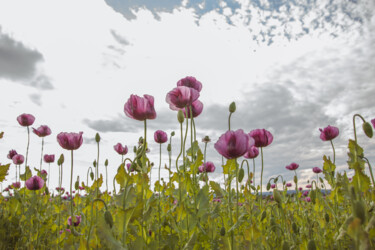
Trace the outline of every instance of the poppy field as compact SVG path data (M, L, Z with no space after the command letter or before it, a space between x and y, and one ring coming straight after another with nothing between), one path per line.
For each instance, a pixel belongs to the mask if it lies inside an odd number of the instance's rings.
M98 150L97 158L89 169L86 176L81 176L77 181L74 177L74 151L83 150L83 132L62 132L57 135L57 142L66 152L59 156L43 154L44 138L51 135L51 129L45 125L33 129L35 118L32 114L20 114L17 119L19 125L25 127L26 149L22 154L12 149L1 154L7 154L9 162L0 163L0 182L7 180L10 167L16 169L15 181L7 187L3 186L0 196L0 249L310 249L375 249L375 187L371 165L357 139L357 133L364 133L369 139L373 137L374 119L369 122L358 113L350 118L353 123L353 138L348 138L347 170L354 174L350 179L345 172L336 171L336 158L334 140L339 134L339 128L330 125L319 130L322 143L331 143L332 153L322 156L322 166L311 169L314 176L306 187L301 185L298 176L299 163L292 162L284 168L294 173L294 179L288 180L280 176L268 180L263 178L263 172L268 164L263 152L272 146L274 135L265 128L255 128L247 133L243 129L231 130L231 117L236 111L236 103L230 103L228 111L228 130L223 132L217 141L212 141L208 136L198 139L194 118L202 114L203 104L199 99L202 84L195 78L189 76L178 81L177 86L167 93L166 99L180 129L169 134L161 130L148 132L147 124L157 117L153 95L131 95L123 107L124 113L130 119L137 120L144 129L137 145L129 145L135 156L130 156L128 146L115 142L113 149L122 157L114 180L108 180L106 175L99 174L99 168L107 170L108 160L103 165L98 163L105 157L99 153L101 138L98 132L95 137ZM28 162L30 136L41 137L41 149L40 162ZM221 159L207 159L206 148L212 142ZM159 159L148 158L148 148L150 144L159 145ZM210 173L222 169L224 185L210 180ZM59 173L59 180L49 180L49 172L41 167L43 162ZM158 180L151 186L150 173L152 167L158 169ZM67 178L69 173L70 186L62 186L62 177ZM168 178L160 178L160 169L168 170ZM171 149L172 139L179 141L179 148ZM255 157L261 158L261 166L255 166ZM113 182L114 190L108 190L108 181ZM165 150L168 154L168 160L161 157ZM0 139L7 136L6 131L0 133ZM213 162L223 162L219 166ZM255 177L261 180L257 184Z

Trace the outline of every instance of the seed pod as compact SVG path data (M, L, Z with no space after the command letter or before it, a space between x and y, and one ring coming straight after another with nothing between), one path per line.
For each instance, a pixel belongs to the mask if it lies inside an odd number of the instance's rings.
M99 143L101 138L100 137L99 133L96 133L95 140L98 144Z
M325 220L328 224L329 222L329 218L330 220L328 213L325 213Z
M373 130L371 124L367 122L363 123L362 127L364 132L366 135L367 136L370 138L374 137L373 136Z
M282 198L279 191L275 189L273 191L273 196L275 200L278 204L281 204L282 202Z
M96 168L97 164L96 160L94 160L93 163L93 167Z
M78 179L75 183L75 186L74 186L77 191L79 188L79 183Z
M185 118L184 119L184 115L182 111L180 110L179 109L177 116L179 123L183 123Z
M263 221L266 217L267 214L265 209L262 213L261 220L259 221Z
M365 209L366 211L364 203L360 201L356 201L354 204L354 215L358 218L360 219L362 224L365 222L366 213Z
M168 144L167 149L168 152L171 152L171 144Z
M239 171L238 176L238 181L241 182L243 180L244 176L244 170L242 167Z
M229 111L230 113L234 113L236 110L236 106L235 102L232 102L229 107Z
M45 192L47 196L49 195L49 191L48 187L45 187Z
M268 181L266 188L267 191L269 191L271 187L271 185Z
M308 243L308 250L316 250L316 247L315 242L312 238Z
M225 235L226 232L225 227L222 227L220 231L220 235L222 236L226 236Z
M171 136L174 136L175 134L175 132L173 130L171 133Z
M111 214L107 209L104 214L105 219L106 223L110 226L111 229L113 225L113 218Z
M62 165L64 162L64 156L65 155L61 154L58 160L58 165Z
M294 233L297 234L299 233L297 224L294 222L293 221L292 228Z

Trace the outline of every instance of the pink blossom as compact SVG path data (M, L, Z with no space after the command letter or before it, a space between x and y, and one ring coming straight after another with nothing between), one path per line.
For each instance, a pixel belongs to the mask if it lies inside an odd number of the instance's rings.
M245 154L244 153L244 158L251 159L252 159L256 158L259 154L259 149L255 146L251 146Z
M232 159L240 157L246 153L249 147L250 147L254 144L254 140L244 133L242 129L238 129L240 130L232 131L228 131L224 134L220 136L219 140L216 142L214 146L217 151L223 156L228 159Z
M305 200L307 202L311 202L311 198L310 197L306 197Z
M375 130L375 119L372 119L371 122Z
M322 172L322 170L318 167L314 167L313 170L314 173L318 174Z
M27 189L32 190L40 190L44 185L44 180L40 177L38 176L34 176L30 178L25 182Z
M287 187L291 187L292 185L292 183L286 183L286 185Z
M53 154L50 155L46 154L44 156L44 161L47 163L53 163L55 160L55 155Z
M143 98L132 94L124 106L124 111L127 116L133 119L141 121L148 119L155 119L156 117L156 113L154 107L154 97L149 95L144 95L144 97Z
M255 146L258 147L265 147L271 144L273 140L273 137L271 133L265 129L255 129L257 130L252 130L249 134L255 141Z
M35 117L34 116L30 114L26 114L24 113L17 117L17 120L21 126L29 126L33 124L35 120Z
M332 140L338 136L339 134L339 129L337 127L331 126L329 124L329 126L323 129L320 128L321 135L320 136L321 140L326 141Z
M118 144L114 145L114 149L118 154L122 155L126 155L128 152L128 147L126 145L124 146L121 145L121 143L116 143Z
M40 137L44 137L50 135L51 133L51 129L46 125L42 125L37 129L33 128L33 130L34 134L35 134Z
M271 184L271 188L273 189L276 188L276 184Z
M17 155L17 151L12 149L13 150L10 150L7 156L8 159L12 160L13 156Z
M73 224L72 221L72 220L71 216L69 216L68 221L68 225L70 226L74 225L75 227L79 225L81 221L81 216L76 216L76 220Z
M295 163L291 163L291 164L286 166L286 169L291 170L296 170L299 166L299 165Z
M187 77L181 79L177 82L177 86L184 86L195 89L196 91L200 92L202 88L202 85L200 81L196 80L196 78L191 76L187 76Z
M200 95L198 91L192 88L187 87L183 86L180 86L175 88L167 94L166 99L166 101L169 105L172 110L178 110L183 108L188 107L195 101L198 99L199 95Z
M202 113L203 109L203 103L201 101L197 100L193 102L191 106L192 108L192 110L193 118L197 117ZM186 113L185 109L182 109L182 110L184 114L185 118L190 118L190 108L188 108L188 115L186 115Z
M214 162L207 161L207 162L203 164L200 166L199 167L199 171L200 173L204 172L208 172L211 173L215 171L215 167L213 163Z
M57 140L61 147L67 150L75 150L79 148L82 145L83 141L83 140L82 136L83 132L75 133L70 133L62 132L57 135Z
M13 156L12 161L13 159L13 163L16 165L19 165L23 164L24 160L24 156L20 154L16 154L18 155Z
M155 142L160 144L164 143L168 140L168 136L167 136L166 132L165 132L161 130L157 130L156 132L155 130L154 137Z

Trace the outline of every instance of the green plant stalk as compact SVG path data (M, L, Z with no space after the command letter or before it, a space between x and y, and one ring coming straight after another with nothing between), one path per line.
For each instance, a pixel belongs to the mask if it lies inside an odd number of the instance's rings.
M147 165L146 164L146 158L147 140L147 121L145 118L144 123L144 134L143 143L142 162L142 169ZM142 181L142 236L145 241L146 241L145 232L145 226L144 207L145 209L144 200L145 200L144 193L144 181ZM142 170L142 174L143 174L143 170ZM146 174L147 176L147 173Z
M127 248L126 241L127 228L126 223L126 218L127 216L125 212L126 205L126 201L127 191L128 181L126 181L125 186L123 197L123 207L125 218L124 217L123 228L123 234L122 238L123 242L123 247L124 245L126 249Z
M358 160L357 145L358 147L357 141L356 126L355 122L355 118L357 117L361 118L364 123L365 123L365 119L359 114L355 114L354 116L353 114L353 126L354 130L355 144L355 154L354 161L357 162ZM357 183L356 188L358 193L360 193L361 187L360 177L358 173L357 178ZM359 198L361 198L361 195L358 195ZM357 171L355 168L355 172Z
M41 152L40 167L40 172L42 168L43 151L44 145L44 137L42 137L42 145ZM49 171L48 174L50 174Z
M116 188L115 183L116 185L115 180L116 182L116 177L113 178L113 182L114 194L112 195L116 195Z
M193 122L193 116L192 107L190 104L189 109L190 109L191 133L191 146L192 164L195 160L194 149L193 136L195 129L195 125ZM197 185L199 189L199 184L197 181L196 173L196 169L194 169L192 170L193 174L193 184L194 182L193 189L194 203L195 211L196 215L198 213L197 202L197 198L196 189ZM208 180L207 172L206 175L206 184Z
M96 171L96 183L97 181L96 190L96 197L99 198L99 187L98 183L99 173L99 152L100 154L99 147L99 142L97 142L97 156ZM96 213L98 212L96 208Z
M27 165L28 155L30 140L30 133L29 126L27 126L28 139L26 152L25 163L25 184L27 179L26 176L26 171ZM26 183L25 186L23 194L23 200L25 197Z
M294 170L296 178L297 178L297 182L295 184L296 186L295 190L296 188L296 198L298 205L299 208L299 200L298 193L299 195L298 184L298 178L296 170Z
M108 175L107 166L105 166L106 174L106 184L107 198L107 204L108 202L109 197L108 190Z
M264 147L260 147L261 151L261 182L260 186L261 190L260 203L260 207L262 211L263 201L262 189L263 173L264 166L263 159L263 150L262 148Z
M182 198L181 181L181 170L178 165L178 161L183 151L183 132L182 123L180 123L181 139L181 147L180 152L176 159L176 170L177 170L179 174L178 173L179 179L179 200L181 204Z
M70 187L71 205L71 214L72 224L75 220L74 218L73 215L74 217L73 208L73 200L72 189L73 173L73 150L71 150L71 174ZM74 245L74 236L73 238L73 247Z
M231 128L230 120L233 113L231 111L230 114L228 118L228 129L230 132Z
M159 186L158 193L159 191L158 202L158 248L160 249L161 230L161 200L160 179L161 161L161 143L159 143L159 165L158 178Z
M48 189L49 187L49 181L51 176L50 173L50 164L49 162L48 171Z
M184 178L186 174L186 161L185 150L186 142L188 131L188 126L189 128L188 123L189 125L188 120L187 118L186 121L186 127L184 139L183 146L183 151L182 149L183 157L183 162ZM189 216L188 212L186 216L187 220L187 228L188 234L187 238L188 240L190 236L189 223Z
M253 158L253 184L255 187L255 158Z
M371 165L370 164L369 160L365 157L362 157L367 161L370 173L373 186L374 187L375 187L375 183L373 174Z
M233 225L232 208L231 191L231 173L229 170L228 175L228 184L229 198L229 202L228 206L230 217L229 215L230 219L230 229ZM233 231L231 231L231 242L230 240L231 244L231 248L232 250L234 246L234 242Z
M335 150L332 140L330 140L333 151L333 163L335 166Z
M238 169L237 158L235 159L236 169L236 223L238 223L239 213L239 198L238 183L239 183L238 178Z

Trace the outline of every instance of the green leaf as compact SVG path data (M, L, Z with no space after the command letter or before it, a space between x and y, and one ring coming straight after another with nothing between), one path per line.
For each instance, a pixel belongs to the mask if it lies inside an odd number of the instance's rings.
M25 173L20 175L20 179L23 181L25 181L29 179L30 177L31 179L32 173L29 167L27 165Z
M336 168L335 164L332 163L330 159L328 159L324 154L323 159L324 162L323 167L323 172L325 176L325 178L332 187L336 186L335 185L335 170Z
M0 182L4 181L6 176L8 175L8 171L10 166L10 164L6 164L8 165L0 165Z
M91 187L92 190L96 190L96 188L100 188L102 186L103 182L103 178L102 174L100 174L100 178L99 178L96 180L94 182Z
M349 150L349 154L348 152L349 159L347 162L349 166L349 169L355 169L354 164L359 161L359 165L361 169L364 169L365 167L365 161L360 157L363 157L363 148L358 145L354 140L349 140L348 148Z
M120 186L122 189L126 185L127 175L126 171L125 170L125 165L123 162L119 167L117 171L117 173L115 177L116 181Z
M224 192L222 188L219 186L221 185L213 181L210 181L209 183L211 187L215 193L217 197L224 197Z
M0 139L2 139L3 138L4 132L1 132L0 135Z
M223 173L226 174L227 174L235 172L236 168L236 159L228 159L226 163L223 167Z

